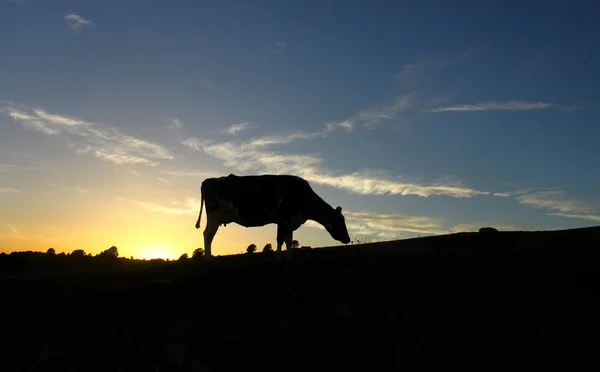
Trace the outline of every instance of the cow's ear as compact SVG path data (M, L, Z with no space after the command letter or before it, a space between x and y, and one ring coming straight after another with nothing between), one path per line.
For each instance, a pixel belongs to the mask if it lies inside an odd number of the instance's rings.
M340 215L342 214L342 207L338 206L336 209L337 214Z

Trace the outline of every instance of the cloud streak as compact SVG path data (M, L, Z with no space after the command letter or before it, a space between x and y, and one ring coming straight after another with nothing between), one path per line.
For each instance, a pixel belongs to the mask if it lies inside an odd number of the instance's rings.
M4 188L0 187L0 195L5 194L10 194L19 193L19 190L12 188Z
M199 211L200 201L199 199L190 198L186 198L184 202L175 201L170 204L173 206L166 206L161 204L143 201L121 197L116 197L117 200L129 202L134 204L149 211L154 212L158 212L170 215L182 215L186 214L191 215L197 215Z
M394 120L399 118L401 113L414 109L420 102L419 97L414 93L411 93L403 95L397 97L387 104L367 109L361 110L357 115L355 120L362 122L366 127L372 129L378 126L383 120Z
M404 233L433 234L439 233L442 229L441 225L442 221L434 218L404 215L392 213L363 212L353 211L346 211L344 213L348 230L353 236L360 235L376 236L385 239L392 239L397 238Z
M438 107L428 111L433 113L444 112L462 112L479 111L500 110L519 111L538 110L554 108L565 109L569 107L543 102L510 101L509 101L507 102L489 102L474 104L468 104L445 106Z
M239 172L249 172L267 174L297 174L312 182L365 195L415 195L423 197L435 195L443 195L455 197L470 197L490 194L490 192L477 190L465 186L458 182L443 182L424 184L409 181L380 170L362 170L349 173L334 172L325 168L321 157L316 154L293 154L283 153L271 150L271 146L291 143L295 140L321 138L326 137L328 132L338 127L345 128L351 127L345 121L341 124L329 125L322 131L307 133L301 131L284 134L257 137L244 141L231 141L219 142L212 140L201 140L197 138L188 138L181 143L221 160L226 167L232 168Z
M5 228L7 228L11 234L16 235L20 234L20 231L14 226L4 220L3 217L0 216L0 221L1 225L5 226Z
M471 54L471 50L458 54L453 57L441 59L434 59L423 56L425 55L420 55L415 63L411 63L404 66L400 72L394 75L394 80L398 83L404 85L408 85L422 83L426 80L430 80L444 68L459 61L463 60Z
M49 186L57 190L65 191L73 193L83 194L87 194L91 191L87 189L82 187L78 187L66 186L53 183L50 183Z
M184 126L183 125L179 119L176 118L172 120L167 126L168 129L180 129Z
M565 192L556 190L534 191L530 190L518 191L515 197L519 203L541 209L552 211L549 215L576 219L583 219L595 221L600 221L600 217L596 212L595 206L578 198L567 196Z
M141 164L149 166L155 166L162 160L169 160L174 158L167 149L156 143L125 134L116 128L103 125L63 115L53 114L39 108L31 109L23 105L6 104L2 111L10 116L14 121L19 122L27 129L38 131L47 135L63 136L75 150L77 154L91 154L99 159L117 164Z
M84 26L92 24L90 23L92 22L88 20L77 14L73 13L72 13L65 16L64 19L67 20L70 25L71 28L78 31L82 29Z
M235 135L244 130L248 129L249 127L249 123L247 122L241 122L243 123L234 124L230 125L225 131L225 133L231 135Z

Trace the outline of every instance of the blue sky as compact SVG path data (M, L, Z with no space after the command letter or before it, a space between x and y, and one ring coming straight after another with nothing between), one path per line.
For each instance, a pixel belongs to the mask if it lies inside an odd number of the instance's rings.
M193 228L199 205L198 185L205 177L230 174L292 173L304 176L330 204L343 206L352 236L382 239L472 230L487 224L506 229L557 229L600 224L600 173L595 172L600 138L597 67L600 63L597 3L469 1L452 2L330 1L148 1L144 2L11 0L0 3L0 41L4 51L0 63L0 233L5 240L4 250L64 245L64 251L89 241L84 236L105 237L112 224L136 226L139 241L145 232L144 222L153 220L169 233L153 238L176 252L192 252L194 243L201 245L201 233ZM236 251L250 239L274 243L274 228L246 229L227 226L216 235L214 253ZM317 245L336 244L320 227L308 224L296 233L302 243ZM91 252L116 243L94 237ZM142 254L143 244L130 237L131 252ZM92 213L98 221L80 225ZM97 217L99 212L111 214L111 219Z

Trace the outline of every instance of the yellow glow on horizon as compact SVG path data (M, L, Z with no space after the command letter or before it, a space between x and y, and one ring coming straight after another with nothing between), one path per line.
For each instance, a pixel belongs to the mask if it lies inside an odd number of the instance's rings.
M175 251L172 247L166 244L162 243L146 243L138 245L138 248L133 249L134 252L137 252L137 257L148 260L153 259L175 259L179 257Z

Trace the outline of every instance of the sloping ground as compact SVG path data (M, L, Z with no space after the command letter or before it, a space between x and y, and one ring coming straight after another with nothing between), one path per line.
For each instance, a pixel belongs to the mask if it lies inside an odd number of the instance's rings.
M294 252L293 260L279 262L272 256L260 254L220 257L211 262L166 263L153 268L4 277L1 283L3 320L0 371L26 370L95 371L271 371L427 369L476 366L481 369L526 370L550 367L598 371L597 355L598 275L600 232L598 228L537 232L466 233L355 246L336 247Z

